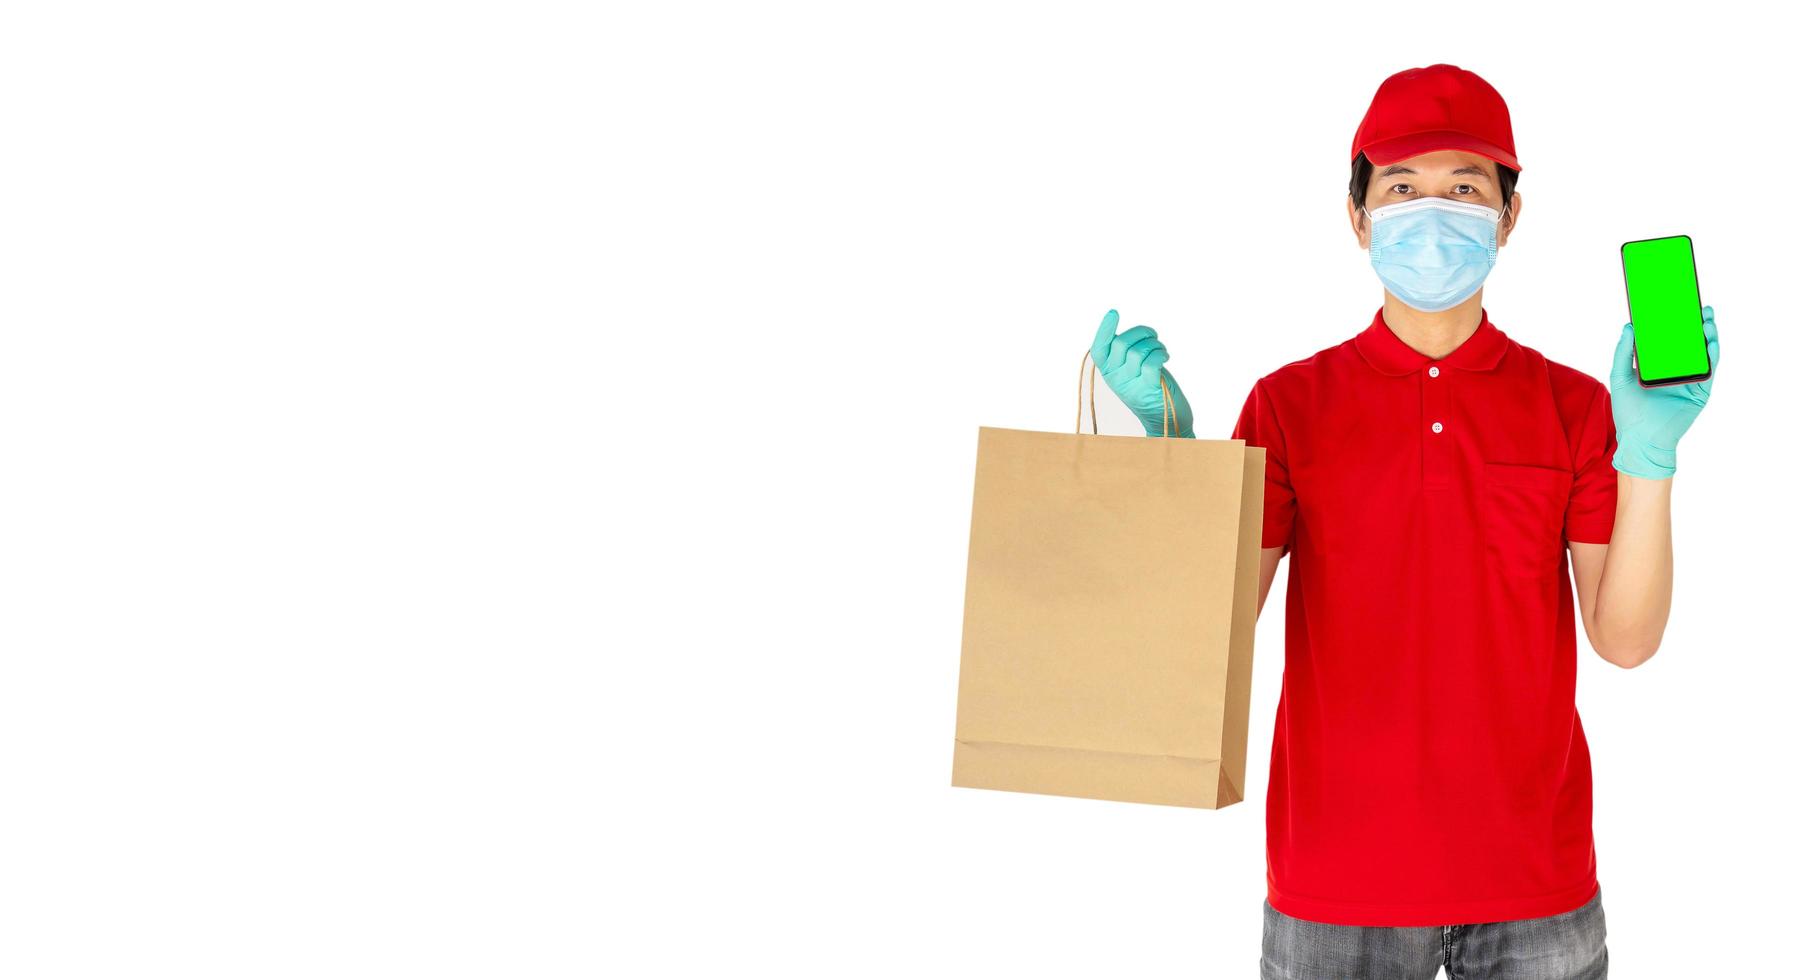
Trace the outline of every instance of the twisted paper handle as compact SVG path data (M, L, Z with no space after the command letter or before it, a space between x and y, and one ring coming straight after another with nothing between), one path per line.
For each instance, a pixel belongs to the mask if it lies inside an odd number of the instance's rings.
M1081 387L1086 386L1091 413L1093 434L1098 434L1096 414L1096 388L1084 385L1086 377L1086 366L1091 354L1090 348L1083 356L1077 381L1076 434L1080 434ZM1163 438L1169 437L1169 423L1172 416L1175 423L1175 434L1179 437L1179 420L1166 379L1159 375L1159 383L1162 389L1164 405L1163 418Z

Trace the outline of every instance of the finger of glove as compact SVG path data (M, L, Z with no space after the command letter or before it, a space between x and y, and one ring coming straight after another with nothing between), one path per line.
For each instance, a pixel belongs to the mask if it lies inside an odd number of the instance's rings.
M1122 367L1131 349L1139 342L1156 337L1156 330L1147 326L1139 325L1114 336L1110 342L1107 363L1109 369L1115 371Z
M1707 306L1703 308L1704 314L1704 335L1707 341L1708 355L1711 368L1715 371L1718 362L1719 348L1716 324L1711 306Z
M1159 341L1152 328L1138 326L1119 335L1112 340L1106 371L1108 381L1113 377L1130 377L1140 361L1140 351L1145 351ZM1131 360L1133 352L1139 352L1138 361Z
M1138 377L1143 361L1155 349L1162 346L1159 338L1145 337L1131 345L1120 362L1115 360L1113 369L1106 375L1107 383L1116 386L1127 385Z
M1158 342L1155 347L1147 352L1139 364L1137 375L1144 387L1160 389L1162 365L1169 359L1169 353L1166 348Z
M1111 309L1103 317L1090 347L1094 362L1103 375L1106 368L1112 340L1116 332L1119 316L1116 309Z
M1610 382L1613 388L1630 384L1635 380L1636 370L1632 360L1634 349L1633 324L1625 323L1621 331L1613 358Z

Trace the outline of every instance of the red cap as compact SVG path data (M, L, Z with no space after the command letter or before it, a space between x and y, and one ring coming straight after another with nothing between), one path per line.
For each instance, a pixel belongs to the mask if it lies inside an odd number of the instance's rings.
M1380 166L1434 150L1449 149L1480 154L1519 172L1509 114L1503 98L1488 82L1473 72L1448 64L1436 64L1395 73L1382 82L1355 134L1352 149L1353 160L1362 151L1372 164Z

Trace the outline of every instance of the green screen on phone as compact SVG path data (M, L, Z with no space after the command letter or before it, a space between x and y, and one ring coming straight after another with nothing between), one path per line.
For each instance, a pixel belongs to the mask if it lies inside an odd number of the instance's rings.
M1700 379L1711 373L1690 237L1683 235L1627 242L1621 249L1639 378L1644 383Z

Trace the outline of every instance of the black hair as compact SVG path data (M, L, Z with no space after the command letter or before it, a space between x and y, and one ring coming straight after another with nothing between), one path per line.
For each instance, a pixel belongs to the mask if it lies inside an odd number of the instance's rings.
M1354 211L1364 209L1367 191L1375 169L1364 153L1360 152L1353 160L1350 187L1350 196L1354 206ZM1509 203L1517 182L1518 172L1501 163L1496 163L1495 167L1504 205Z

